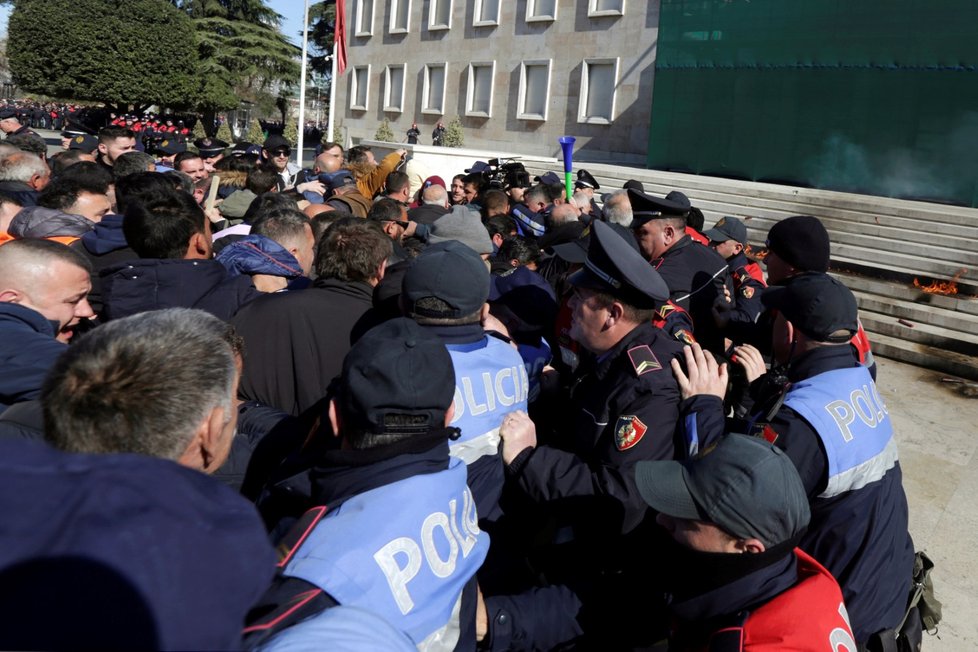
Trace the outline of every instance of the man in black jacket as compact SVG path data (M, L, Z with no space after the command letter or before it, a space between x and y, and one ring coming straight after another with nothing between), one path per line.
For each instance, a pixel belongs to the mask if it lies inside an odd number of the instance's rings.
M371 307L373 289L383 277L392 248L391 241L374 223L351 219L338 222L328 229L319 245L314 267L317 278L312 287L304 290L262 296L237 314L231 322L245 341L245 369L240 391L242 399L262 402L297 416L322 399L332 378L339 374L344 357L351 348L351 334L364 332L360 322Z

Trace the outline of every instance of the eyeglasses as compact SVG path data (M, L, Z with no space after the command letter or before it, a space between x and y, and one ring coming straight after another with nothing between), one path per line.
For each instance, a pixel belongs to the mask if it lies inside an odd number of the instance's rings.
M274 158L275 157L286 157L290 156L291 152L290 150L286 149L284 150L276 150L272 153Z

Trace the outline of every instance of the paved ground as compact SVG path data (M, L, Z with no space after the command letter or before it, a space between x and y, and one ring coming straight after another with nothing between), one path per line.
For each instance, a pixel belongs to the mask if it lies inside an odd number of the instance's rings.
M978 531L978 427L978 386L940 383L941 374L887 359L877 358L879 362L878 385L893 420L899 444L905 486L910 506L910 527L917 549L925 550L935 563L934 578L936 595L943 603L943 619L937 637L925 636L924 650L955 651L978 649Z

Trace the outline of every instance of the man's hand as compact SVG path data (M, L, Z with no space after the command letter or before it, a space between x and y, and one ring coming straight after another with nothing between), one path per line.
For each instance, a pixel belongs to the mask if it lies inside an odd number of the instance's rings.
M752 382L761 376L767 371L765 362L759 350L752 346L744 344L734 348L734 356L730 359L741 366L745 371L748 382Z
M209 221L214 224L218 224L224 221L225 219L216 206L209 209L205 209L204 212Z
M476 638L477 642L483 641L488 632L489 624L487 608L480 588L477 584L477 600L476 623Z
M728 372L726 364L718 365L712 354L703 351L699 343L695 343L691 346L685 346L684 351L688 376L683 371L682 366L678 359L674 358L671 362L672 369L680 388L682 398L686 399L696 395L706 394L724 398L728 382Z
M324 184L317 180L313 180L298 184L295 187L300 194L307 191L310 191L321 196L325 194L326 188Z
M418 223L412 220L408 220L403 236L404 238L411 237L415 235Z
M395 153L398 154L401 159L403 160L407 154L407 150L402 148L402 149L395 150L394 154Z
M502 457L505 464L510 464L525 448L535 448L537 441L534 423L524 411L515 411L506 415L500 428L500 436L503 441Z

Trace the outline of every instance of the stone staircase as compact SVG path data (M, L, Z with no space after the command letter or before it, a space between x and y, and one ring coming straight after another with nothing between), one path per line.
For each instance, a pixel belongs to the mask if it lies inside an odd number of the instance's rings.
M978 270L978 210L917 201L908 201L694 175L581 163L597 179L603 190L620 188L626 179L640 180L647 192L661 196L672 190L682 190L705 215L707 228L724 215L735 215L746 222L751 243L762 246L769 227L786 216L801 214L815 215L824 222L832 242L832 271L853 290L860 304L860 317L872 340L874 353L963 378L978 380ZM953 297L926 293L913 286L914 278L924 286L936 281L956 280L959 293ZM525 162L532 176L548 170L562 171L561 163Z

